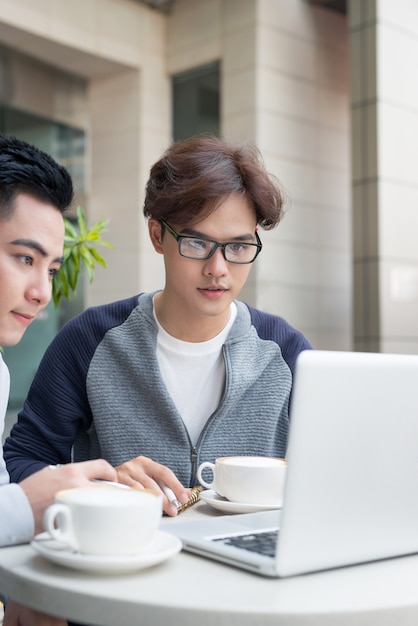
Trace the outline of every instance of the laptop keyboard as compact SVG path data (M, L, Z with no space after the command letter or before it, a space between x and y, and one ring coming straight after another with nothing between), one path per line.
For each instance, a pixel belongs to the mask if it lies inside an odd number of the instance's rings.
M220 541L225 545L229 545L267 556L275 557L276 552L276 548L278 536L278 530L264 531L242 535L231 536L213 539L213 541Z

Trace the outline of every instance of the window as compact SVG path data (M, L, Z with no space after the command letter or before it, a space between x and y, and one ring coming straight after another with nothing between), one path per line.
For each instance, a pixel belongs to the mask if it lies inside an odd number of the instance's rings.
M6 134L15 136L34 145L48 153L68 169L73 178L74 186L77 191L77 198L79 202L84 192L85 131L24 111L0 104L0 131ZM63 300L57 310L51 301L27 330L18 345L4 349L4 355L11 374L9 409L14 410L20 409L27 394L30 384L45 350L63 323L83 309L83 299L82 284L75 299L70 301Z
M220 64L217 62L173 76L172 86L173 117L172 121L174 141L178 141L199 133L209 132L219 136L220 128Z

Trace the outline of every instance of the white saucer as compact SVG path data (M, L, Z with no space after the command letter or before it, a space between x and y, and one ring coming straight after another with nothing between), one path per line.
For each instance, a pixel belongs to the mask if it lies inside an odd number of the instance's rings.
M214 490L204 490L199 495L200 499L214 508L224 512L233 513L247 513L266 510L272 510L281 508L283 504L277 505L268 505L239 503L230 501L220 496Z
M69 568L104 574L110 574L128 572L146 568L161 562L171 557L180 551L182 547L181 540L171 534L158 530L149 545L137 555L127 556L101 556L81 554L72 550L62 542L51 538L48 532L37 535L31 543L32 547L40 554L52 562Z

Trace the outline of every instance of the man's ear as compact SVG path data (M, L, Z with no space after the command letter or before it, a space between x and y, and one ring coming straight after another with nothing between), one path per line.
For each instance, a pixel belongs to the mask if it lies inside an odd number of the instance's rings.
M162 225L160 221L154 218L150 218L148 222L149 235L151 240L152 245L157 253L161 254L163 253L162 240Z

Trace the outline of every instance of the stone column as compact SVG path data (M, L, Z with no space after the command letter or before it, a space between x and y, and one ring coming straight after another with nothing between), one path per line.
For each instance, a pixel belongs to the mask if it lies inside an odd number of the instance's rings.
M407 0L348 0L349 13L352 119L354 306L354 349L368 351L414 353L418 351L418 89L417 72L418 50L418 3Z

